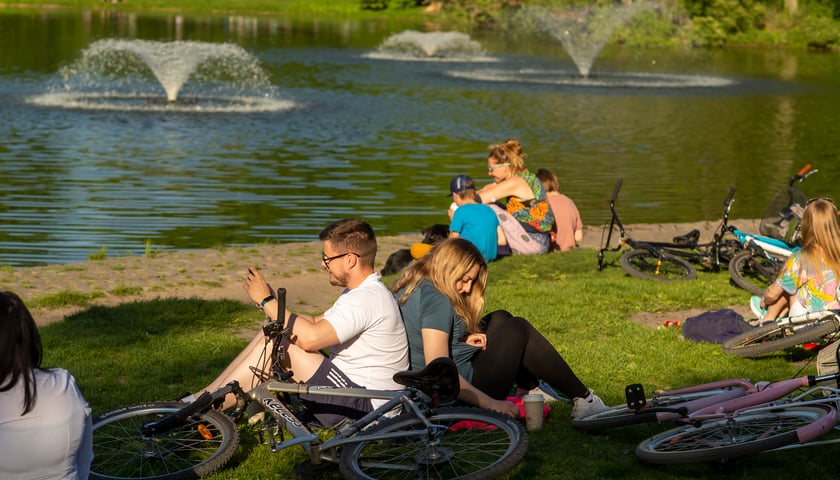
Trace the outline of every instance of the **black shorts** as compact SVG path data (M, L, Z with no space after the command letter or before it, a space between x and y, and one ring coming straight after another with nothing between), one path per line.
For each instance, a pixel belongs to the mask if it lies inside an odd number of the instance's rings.
M323 426L330 427L336 425L346 419L359 419L373 410L371 399L338 396L307 394L300 395L308 412L313 415ZM312 385L341 387L346 388L365 388L356 384L351 380L337 367L333 364L329 358L325 358L321 365L307 383Z

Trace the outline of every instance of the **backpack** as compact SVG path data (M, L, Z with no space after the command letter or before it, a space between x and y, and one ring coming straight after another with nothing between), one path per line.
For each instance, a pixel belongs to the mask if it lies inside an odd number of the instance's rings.
M699 342L722 343L730 338L741 334L755 327L746 322L740 314L730 309L722 309L718 310L705 312L696 316L687 318L683 324L682 331L683 338Z

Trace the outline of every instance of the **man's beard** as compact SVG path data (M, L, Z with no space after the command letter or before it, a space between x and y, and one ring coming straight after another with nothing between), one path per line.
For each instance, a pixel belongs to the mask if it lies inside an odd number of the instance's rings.
M343 287L347 287L347 280L346 275L340 276L337 275L331 271L329 271L329 283L334 286Z

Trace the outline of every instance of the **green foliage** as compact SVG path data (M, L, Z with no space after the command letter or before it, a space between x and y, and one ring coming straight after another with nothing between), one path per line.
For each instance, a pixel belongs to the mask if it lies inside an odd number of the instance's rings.
M372 11L384 10L388 8L388 0L361 0L360 8L364 10L374 10Z
M820 15L820 11L816 9L813 11L809 11L796 18L793 26L789 31L788 35L791 43L799 45L806 45L813 48L824 49L840 44L840 23L826 16Z

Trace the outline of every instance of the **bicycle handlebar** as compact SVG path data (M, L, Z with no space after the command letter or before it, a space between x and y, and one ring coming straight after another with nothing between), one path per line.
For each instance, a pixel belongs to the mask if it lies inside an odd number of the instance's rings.
M610 203L612 204L616 201L618 194L623 182L623 178L620 178L617 182L613 193L610 199Z
M732 187L731 185L727 196L724 202L724 207L728 206L732 203L733 199L736 188L734 185Z
M810 164L806 164L802 169L800 169L796 176L798 177L802 177L803 176L811 169L811 165Z

